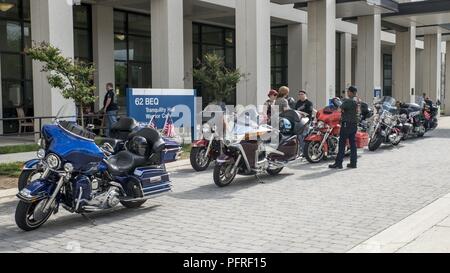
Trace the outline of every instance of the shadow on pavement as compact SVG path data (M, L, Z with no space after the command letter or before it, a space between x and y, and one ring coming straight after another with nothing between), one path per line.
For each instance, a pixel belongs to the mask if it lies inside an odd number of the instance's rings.
M259 186L269 185L273 183L279 183L282 181L287 181L286 178L293 175L288 173L282 173L276 176L260 176L260 180L264 183L261 183L253 176L246 177L238 175L235 181L227 187L221 188L215 185L211 175L211 181L209 181L207 185L203 185L196 188L190 190L177 193L170 194L169 196L174 198L183 199L197 200L212 199L231 199L233 198L232 194L252 187Z

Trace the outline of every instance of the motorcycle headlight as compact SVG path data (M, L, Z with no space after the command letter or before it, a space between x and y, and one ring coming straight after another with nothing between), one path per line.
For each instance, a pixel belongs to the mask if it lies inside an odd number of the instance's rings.
M387 115L384 119L384 123L388 125L390 125L392 122L392 118L388 116Z
M47 157L46 161L48 165L51 169L56 170L60 167L60 160L57 155L51 154Z
M37 158L42 160L43 159L45 158L46 154L45 150L43 149L39 149L37 152Z
M64 170L68 173L72 173L74 169L74 166L70 163L66 163L64 166Z

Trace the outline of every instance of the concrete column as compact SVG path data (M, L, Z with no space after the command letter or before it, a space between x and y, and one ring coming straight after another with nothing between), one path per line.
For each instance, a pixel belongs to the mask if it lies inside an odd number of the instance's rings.
M67 4L67 1L55 0L34 0L30 1L31 7L31 18L32 40L38 42L45 41L60 49L65 57L74 58L73 19L73 11L72 6ZM33 61L33 69L34 111L35 116L55 116L61 107L70 102L63 98L59 90L50 87L47 80L47 74L41 72L41 64ZM75 109L73 106L73 114L75 114Z
M416 49L416 96L421 96L422 97L424 84L423 85L424 75L424 50L422 49ZM416 103L417 101L417 97L416 98Z
M445 75L445 80L446 78L445 86L446 90L445 91L445 96L444 103L445 115L450 115L450 41L447 41L446 44L446 63L445 70L446 68Z
M380 76L381 66L380 62L381 60L381 19L380 15L373 15L369 16L358 17L358 45L357 54L356 77L356 84L359 92L358 95L364 102L371 103L373 102L375 88L381 88Z
M106 83L115 83L115 74L114 51L114 13L112 7L93 5L92 9L93 35L93 52L94 62L96 66L95 81L97 90L96 94L99 98L95 106L97 110L103 108L103 99L106 93Z
M335 96L335 80L336 76L335 67L336 60L335 59L336 36L335 21L336 5L334 0L317 0L319 1L308 2L308 72L306 88L309 90L311 100L316 108L321 108L329 103L329 100Z
M184 81L184 87L187 89L192 89L193 87L193 33L192 26L193 22L190 20L184 20L184 76L185 74Z
M394 46L393 57L393 97L403 102L415 102L416 90L416 84L415 80L416 74L416 29L414 25L406 32L398 32L396 35L396 45Z
M340 83L341 81L340 91L346 90L348 87L352 85L352 37L351 33L341 33L340 36L341 49L340 54L341 63L340 66Z
M247 0L245 1L236 1L236 58L237 68L247 76L237 85L237 104L246 105L263 105L266 99L267 92L270 88L270 78L271 73L270 66L271 53L270 48L270 0Z
M3 117L3 112L2 93L2 82L1 65L1 54L0 57L0 119L4 118ZM0 134L3 134L3 122L0 122Z
M151 0L151 14L152 56L152 84L153 88L184 88L184 43L183 31L184 31L183 1L177 0Z
M424 40L424 62L423 85L423 92L427 94L434 103L440 98L441 80L441 45L442 37L440 33L439 34L425 35Z
M300 89L306 88L305 84L306 80L307 64L307 24L295 24L288 26L288 80L292 98L293 97L296 98L297 94Z

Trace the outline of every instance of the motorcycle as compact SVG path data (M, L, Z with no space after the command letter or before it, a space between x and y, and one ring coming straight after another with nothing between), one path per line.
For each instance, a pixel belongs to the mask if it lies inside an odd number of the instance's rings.
M224 187L230 185L235 179L237 175L251 176L255 175L259 179L258 175L265 173L274 176L279 174L289 164L301 159L299 151L300 143L298 137L307 126L308 119L303 118L297 111L291 110L280 115L280 130L276 130L272 127L268 125L259 125L255 123L244 124L238 120L231 133L231 137L227 136L225 139L225 144L223 153L216 161L213 177L215 184L219 187ZM279 144L271 144L269 139L274 135L279 137Z
M303 153L308 162L315 164L331 156L337 156L339 149L339 141L341 126L341 112L337 110L342 104L341 99L335 98L330 105L319 111L316 116L311 132L305 140L304 150ZM366 131L367 123L372 113L367 104L363 103L361 105L361 118L360 123L358 126L359 130L356 134L356 144L357 148L363 148L368 145L368 135ZM346 149L346 154L349 154L350 150L348 143Z
M118 153L121 151L126 150L125 144L128 138L131 134L149 126L145 124L139 124L134 118L122 117L117 123L113 124L109 138L96 138L95 141L98 146L102 147L105 152L110 156ZM23 167L18 180L18 190L20 191L26 187L29 183L42 177L45 170L45 164L39 159L33 159L26 162ZM164 163L169 163L178 160L181 149L180 144L174 139L163 137L168 152L167 155L175 154L175 157L167 156L164 159ZM38 146L43 148L43 139L38 139ZM92 126L88 125L88 130L92 132Z
M190 161L191 165L195 171L200 172L205 171L209 166L211 162L216 160L220 155L222 151L222 143L221 136L218 131L217 125L211 124L209 119L203 123L202 129L202 137L192 143L192 147L190 155ZM211 111L211 121L214 116L216 112ZM221 112L221 114L225 114L225 112Z
M109 150L94 144L95 134L80 127L74 122L61 119L59 113L53 125L44 125L42 130L43 138L40 144L42 145L37 154L44 171L41 177L31 182L17 194L19 201L16 209L15 220L18 227L25 231L32 231L43 225L51 215L57 213L60 206L72 213L77 213L81 214L111 209L120 203L127 208L135 208L141 206L149 199L172 190L171 182L164 163L164 158L176 158L176 153L167 150L164 140L156 130L149 128L144 128L130 135L126 143L126 149L113 155L109 154Z
M376 110L376 113L373 118L373 122L369 144L369 151L376 151L383 143L388 144L395 146L399 145L403 137L402 129L402 125L399 121L399 111L396 105L396 100L391 97L387 96L374 103L374 106Z
M400 115L399 120L402 125L403 141L410 138L423 137L426 132L425 121L425 117L423 114L424 109L417 104L409 103L404 103L400 105Z
M341 104L340 100L335 99L332 104L317 112L315 121L314 122L310 134L305 138L305 142L303 154L309 163L318 163L329 156L337 155L338 151L340 128L340 124L341 114L338 110Z

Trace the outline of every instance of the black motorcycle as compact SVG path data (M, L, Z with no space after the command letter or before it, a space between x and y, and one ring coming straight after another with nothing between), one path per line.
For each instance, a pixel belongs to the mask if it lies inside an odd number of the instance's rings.
M401 124L399 121L399 112L396 103L396 99L386 96L388 97L384 97L379 101L375 102L374 106L376 110L376 113L373 118L373 122L371 130L369 145L369 151L376 151L383 143L388 144L395 146L399 145L403 137L402 128Z
M402 131L405 139L415 138L424 136L427 131L434 130L438 125L437 115L438 113L438 107L426 105L422 109L418 104L410 103L402 103L400 106L400 121L403 126Z

